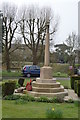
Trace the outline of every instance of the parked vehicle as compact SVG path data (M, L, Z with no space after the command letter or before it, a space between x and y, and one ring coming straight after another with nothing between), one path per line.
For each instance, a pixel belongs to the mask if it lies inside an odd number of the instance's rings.
M40 76L40 67L36 65L25 65L23 68L22 73L23 75L28 77L35 76Z

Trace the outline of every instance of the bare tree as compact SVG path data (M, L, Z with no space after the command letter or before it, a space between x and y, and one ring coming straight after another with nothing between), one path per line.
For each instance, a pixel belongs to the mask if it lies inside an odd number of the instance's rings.
M4 3L2 8L3 14L3 28L4 32L3 37L3 49L5 56L5 60L6 66L7 68L5 69L9 70L10 68L10 55L9 55L12 43L13 40L15 35L16 29L17 31L19 20L18 22L17 15L17 7L15 5L7 3Z
M76 56L75 52L78 48L78 43L77 39L78 41L77 36L73 31L72 34L68 36L68 39L67 37L66 41L68 48L67 52L68 52L69 57L69 61L71 65L74 65L75 63L75 56Z
M80 36L78 34L77 44L78 42L77 46L78 54L77 52L78 56L78 63L80 66Z
M56 32L57 28L57 21L55 25L54 23L54 18L52 18L51 13L51 9L49 8L44 8L40 9L33 6L30 7L23 10L21 15L22 19L21 17L22 21L20 23L20 28L22 36L27 47L32 51L33 59L33 64L37 64L38 63L43 51L43 46L45 42L44 42L46 34L46 14L48 14L50 24L52 20L54 25L54 26L51 31L50 34L52 35ZM51 37L50 39L52 40Z

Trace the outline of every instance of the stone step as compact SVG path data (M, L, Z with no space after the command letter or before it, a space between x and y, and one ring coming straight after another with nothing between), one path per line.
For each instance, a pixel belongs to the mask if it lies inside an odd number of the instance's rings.
M35 81L33 81L32 84L33 87L44 88L56 88L60 87L60 82L52 83L38 83Z
M51 98L57 97L60 98L65 98L63 97L68 96L68 92L65 88L64 91L65 92L52 93L46 93L40 92L28 91L28 94L34 97L43 97L43 96Z
M44 79L36 78L36 82L39 83L56 83L56 78L50 79Z
M62 85L58 88L42 88L36 87L32 87L32 91L36 92L40 92L51 93L64 92L64 87Z

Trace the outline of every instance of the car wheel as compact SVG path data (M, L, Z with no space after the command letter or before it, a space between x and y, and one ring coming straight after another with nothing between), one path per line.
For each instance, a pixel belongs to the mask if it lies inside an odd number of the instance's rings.
M32 76L31 75L29 72L27 75L28 78Z

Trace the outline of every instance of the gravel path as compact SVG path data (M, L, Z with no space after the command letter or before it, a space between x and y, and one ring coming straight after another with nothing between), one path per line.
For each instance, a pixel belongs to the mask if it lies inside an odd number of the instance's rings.
M0 81L2 79L6 79L4 80L9 79L18 79L22 77L23 76L18 76L20 77L0 77ZM70 80L70 78L68 76L67 78L61 77L53 77L57 80ZM26 78L25 76L24 78ZM35 78L35 77L34 76L34 78Z

